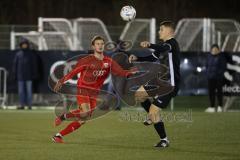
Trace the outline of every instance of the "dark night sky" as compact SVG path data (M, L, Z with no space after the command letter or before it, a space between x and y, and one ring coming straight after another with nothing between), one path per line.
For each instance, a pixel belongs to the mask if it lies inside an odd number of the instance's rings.
M121 24L124 22L120 19L119 12L122 6L127 5L132 5L137 9L137 18L146 18L155 17L159 21L168 19L176 21L182 18L191 17L229 18L240 20L240 0L171 0L21 0L0 0L0 24L37 24L37 18L41 16L44 17L59 17L64 18L91 17L95 17L99 18L109 25L114 25Z

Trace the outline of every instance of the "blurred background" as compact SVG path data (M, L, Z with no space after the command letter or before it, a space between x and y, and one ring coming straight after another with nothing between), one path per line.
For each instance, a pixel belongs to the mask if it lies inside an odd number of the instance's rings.
M223 52L225 52L234 58L234 66L226 68L226 83L223 89L225 97L224 101L231 108L237 109L240 103L238 98L240 94L239 84L240 32L240 10L239 12L240 1L236 0L210 1L204 0L198 1L194 1L187 0L183 1L175 0L135 0L127 1L105 0L101 1L93 0L63 0L59 1L53 0L32 0L20 1L14 0L10 1L4 0L0 0L0 75L1 106L4 107L18 106L18 87L12 71L14 64L14 58L19 48L19 44L23 39L28 41L31 48L38 57L38 77L33 83L33 106L51 106L55 104L57 100L57 95L50 90L48 86L48 77L55 67L62 64L68 59L79 54L86 54L90 47L89 41L93 35L100 34L109 42L120 40L133 41L133 48L129 51L139 56L145 54L139 48L139 42L146 40L157 44L159 23L164 20L171 20L175 22L176 26L176 38L180 44L181 52L181 68L182 80L179 93L180 99L174 103L189 104L191 103L183 97L192 97L192 103L201 103L202 107L208 107L207 96L206 58L212 44L218 44ZM132 23L127 23L122 20L119 14L121 8L126 5L131 5L136 9L137 13L136 19ZM200 97L200 100L194 101L195 96Z

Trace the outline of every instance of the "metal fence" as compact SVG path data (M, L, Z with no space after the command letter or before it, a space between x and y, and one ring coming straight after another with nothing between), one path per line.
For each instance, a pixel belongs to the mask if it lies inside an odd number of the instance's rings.
M186 18L179 21L176 28L176 39L179 41L180 45L182 51L209 51L212 44L216 43L220 46L222 46L222 50L227 51L232 51L234 52L239 51L240 39L239 34L240 36L240 25L237 21L230 19L220 19L200 18Z
M134 21L123 26L105 26L101 20L94 18L79 18L70 20L61 18L39 18L39 22L37 26L11 25L0 25L0 49L17 49L19 42L23 37L27 39L31 42L32 48L39 50L85 50L90 48L89 40L93 34L99 34L104 36L109 41L115 41L119 39L130 40L134 42L134 48L137 48L140 41L144 40L148 40L154 43L156 40L157 34L156 30L157 26L155 19L137 19ZM177 23L176 32L176 38L179 42L182 51L209 51L210 47L214 42L222 46L222 50L235 52L240 51L240 25L237 21L230 19L220 19L198 18L184 18Z
M11 32L24 32L28 33L29 31L33 31L38 29L37 25L33 26L35 25L0 25L0 49L10 49L11 47Z
M113 31L112 27L117 28L121 28L119 27L109 26L107 27L100 19L94 18L78 18L71 20L66 19L62 18L39 18L37 31L23 32L19 32L11 31L11 49L16 49L19 42L22 38L28 39L31 43L35 49L42 50L87 50L91 47L89 41L94 35L100 35L104 37L108 42L112 42L112 36L116 37L115 41L119 39L126 40L131 40L135 44L143 40L147 40L155 43L155 29L156 31L155 19L136 19L132 22L127 23L125 27L123 26L121 27L122 29L117 32L109 32Z

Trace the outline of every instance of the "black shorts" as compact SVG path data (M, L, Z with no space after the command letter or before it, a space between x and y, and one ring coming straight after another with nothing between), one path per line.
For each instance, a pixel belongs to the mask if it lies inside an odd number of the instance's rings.
M147 111L145 112L149 112L149 107L150 109L151 104L153 104L162 109L167 108L167 107L169 104L172 98L174 97L172 91L171 93L161 96L156 96L150 99L148 99L141 103L142 107Z
M158 107L163 109L168 107L166 106L170 105L169 104L171 100L174 96L172 95L172 91L171 93L161 96L157 96L153 97L152 102L152 104L156 105Z

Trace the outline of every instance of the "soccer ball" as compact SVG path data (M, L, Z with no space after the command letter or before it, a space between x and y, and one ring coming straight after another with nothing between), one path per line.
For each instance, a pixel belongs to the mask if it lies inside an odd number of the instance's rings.
M134 20L136 15L136 11L134 7L130 6L126 6L122 7L122 8L120 12L120 15L124 21L130 21Z

